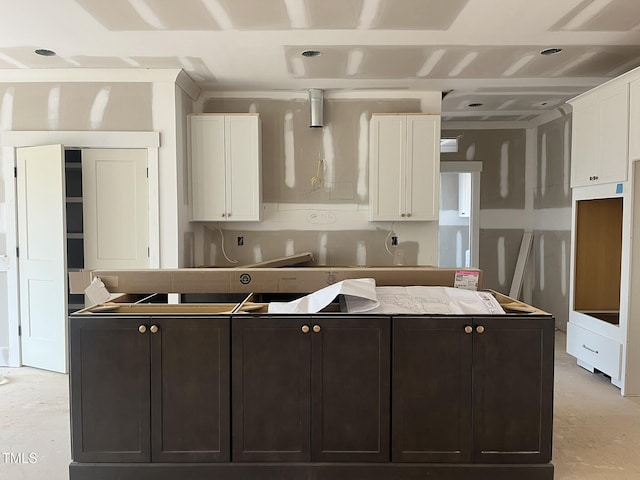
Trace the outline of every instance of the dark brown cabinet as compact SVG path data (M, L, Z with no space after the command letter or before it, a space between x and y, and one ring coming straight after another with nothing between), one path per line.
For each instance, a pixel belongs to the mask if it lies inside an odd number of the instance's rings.
M392 460L398 462L442 462L512 464L547 463L551 460L554 322L552 317L501 318L497 317L444 317L436 318L414 317L395 317L393 321Z
M390 321L388 317L336 316L327 317L269 316L251 317L233 317L232 337L233 459L238 462L389 462L390 386Z
M312 315L228 314L145 314L83 313L70 315L72 461L69 472L71 480L146 480L199 479L233 480L285 478L291 480L414 480L421 477L454 480L553 480L552 450L554 318L547 314L510 314L499 316L396 316L325 313Z
M71 419L72 427L72 456L75 462L207 462L230 461L229 384L229 319L224 317L209 318L72 316L70 320L71 347L70 354Z

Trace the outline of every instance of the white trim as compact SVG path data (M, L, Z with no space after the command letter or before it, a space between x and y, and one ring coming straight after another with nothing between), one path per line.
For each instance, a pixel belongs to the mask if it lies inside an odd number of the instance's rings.
M451 130L520 130L530 128L530 121L442 121L442 131ZM445 118L449 116L447 112L443 112L441 117Z
M160 148L160 132L134 132L88 131L6 131L0 133L0 145L7 147L17 147L50 144L61 144L68 148Z
M7 281L8 291L9 339L9 363L13 368L21 365L20 339L18 335L19 317L19 279L16 254L17 242L17 207L14 171L16 164L16 147L50 144L60 144L70 148L143 148L147 150L149 173L149 216L150 268L160 268L159 156L160 136L159 132L49 131L7 131L0 133L0 145L4 169L3 175L5 179L6 246L8 257Z
M133 68L128 69L80 68L73 69L0 69L0 82L13 83L57 83L61 82L68 83L94 82L101 83L143 83L166 82L175 83L182 69L155 69Z
M5 185L5 210L7 269L7 304L9 336L9 366L18 368L21 364L21 350L20 339L18 335L19 321L19 308L17 258L16 254L17 240L16 181L14 176L15 160L14 148L8 147L2 147L2 158L3 174Z
M175 84L186 93L192 100L196 101L202 92L201 88L181 69L177 76Z

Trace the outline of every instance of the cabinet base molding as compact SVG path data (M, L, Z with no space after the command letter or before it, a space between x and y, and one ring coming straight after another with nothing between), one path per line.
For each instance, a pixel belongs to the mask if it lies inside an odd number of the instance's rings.
M288 480L352 480L356 479L379 480L415 480L427 478L435 478L442 480L553 480L554 468L552 464L455 464L445 464L385 463L378 464L276 463L175 464L163 463L136 464L124 463L101 464L97 463L80 463L72 462L69 467L69 480L256 480L274 480L286 478Z

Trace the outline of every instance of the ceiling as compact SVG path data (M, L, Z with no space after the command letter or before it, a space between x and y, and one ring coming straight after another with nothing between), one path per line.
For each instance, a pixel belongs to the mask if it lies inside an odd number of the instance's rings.
M563 104L567 99L640 65L640 0L107 0L0 0L0 80L4 69L77 68L182 68L202 89L225 91L303 91L309 88L333 90L434 90L448 92L443 101L443 121L528 121ZM57 52L57 56L37 56L33 50L45 48ZM319 50L323 55L311 59L300 55L305 50ZM548 48L562 48L562 53L546 56L539 53Z

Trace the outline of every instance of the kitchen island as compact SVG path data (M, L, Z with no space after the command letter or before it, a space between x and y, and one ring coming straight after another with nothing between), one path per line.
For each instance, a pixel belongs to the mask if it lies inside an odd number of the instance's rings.
M504 315L400 315L346 314L336 304L315 315L278 315L266 313L265 305L247 305L249 311L232 313L233 304L123 304L92 307L70 316L70 370L72 445L70 480L247 480L251 479L330 480L412 480L430 478L449 480L553 480L552 446L554 317L498 294L500 301L516 307Z

